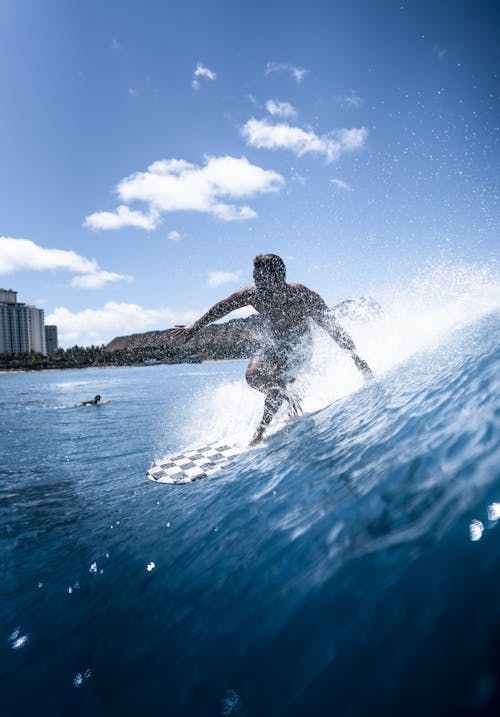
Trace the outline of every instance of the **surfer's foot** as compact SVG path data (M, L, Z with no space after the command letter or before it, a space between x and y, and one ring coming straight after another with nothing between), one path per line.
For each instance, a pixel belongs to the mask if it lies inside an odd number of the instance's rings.
M259 427L255 432L249 444L249 447L253 447L257 445L261 442L263 437L264 429Z
M297 397L293 395L289 394L285 398L289 405L290 411L292 417L298 417L299 415L303 415L303 411L299 401Z

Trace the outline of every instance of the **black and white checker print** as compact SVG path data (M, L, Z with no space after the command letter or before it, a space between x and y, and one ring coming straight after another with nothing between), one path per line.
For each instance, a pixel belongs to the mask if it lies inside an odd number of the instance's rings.
M169 456L156 462L148 471L148 478L156 482L172 484L191 482L207 476L219 470L244 451L245 447L235 444L230 445L214 443L204 447L173 456Z

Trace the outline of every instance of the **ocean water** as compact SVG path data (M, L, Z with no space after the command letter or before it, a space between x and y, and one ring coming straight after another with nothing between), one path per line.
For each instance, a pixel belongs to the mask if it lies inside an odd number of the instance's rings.
M384 315L367 322L353 318L347 326L378 378L365 387L349 359L318 333L313 363L299 385L307 416L276 430L263 445L212 477L184 486L156 485L145 478L152 461L174 450L232 436L249 437L261 410L261 398L244 385L245 362L0 374L0 546L2 561L0 588L0 715L81 715L224 716L498 715L500 704L500 286L491 269L438 270L401 291L383 296ZM78 408L74 405L98 393L112 402L105 406Z

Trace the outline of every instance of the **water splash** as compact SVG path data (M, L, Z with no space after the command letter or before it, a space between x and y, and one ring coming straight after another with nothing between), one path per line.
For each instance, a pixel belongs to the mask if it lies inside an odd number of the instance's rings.
M367 360L378 380L415 355L427 353L444 346L453 332L500 308L500 281L496 265L442 265L423 271L404 287L381 287L377 298L383 307L383 315L368 322L358 317L342 320L343 325L353 337L360 355ZM222 383L218 387L200 391L187 416L183 434L185 446L215 441L234 440L248 441L262 414L263 396L247 386L243 380ZM307 413L318 410L359 390L363 385L363 380L348 354L344 352L320 329L313 328L314 351L309 367L298 378L294 388L301 398L303 410ZM287 417L284 409L271 429L270 434L282 427Z

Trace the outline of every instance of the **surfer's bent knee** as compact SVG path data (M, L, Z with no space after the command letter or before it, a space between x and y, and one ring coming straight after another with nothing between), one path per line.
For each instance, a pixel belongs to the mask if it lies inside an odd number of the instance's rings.
M270 381L270 371L269 367L263 359L259 356L251 359L246 371L246 381L251 387L259 391L266 393L269 387Z

